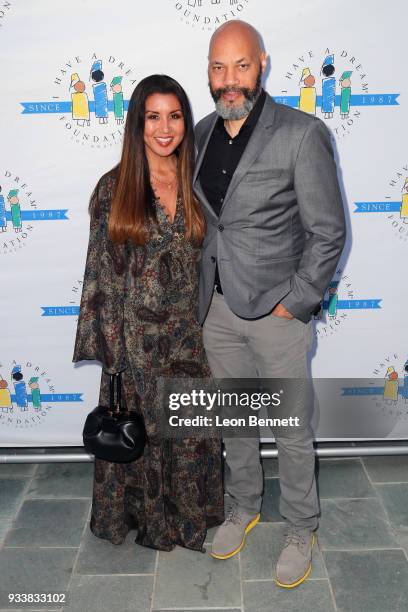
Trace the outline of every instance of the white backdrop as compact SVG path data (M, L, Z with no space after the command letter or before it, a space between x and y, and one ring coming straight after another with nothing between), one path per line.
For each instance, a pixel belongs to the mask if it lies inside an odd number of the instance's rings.
M265 87L280 102L297 105L303 69L308 68L316 80L316 114L323 118L320 105L322 89L321 67L326 56L334 55L336 95L340 98L342 73L351 71L351 105L342 118L339 105L326 121L333 133L349 231L348 242L335 278L339 282L324 320L316 325L317 349L312 359L312 374L318 378L378 377L379 390L373 400L373 412L367 419L390 417L394 426L383 429L388 438L408 438L407 387L403 367L408 357L408 332L405 313L408 295L404 263L407 257L408 218L404 218L404 184L408 176L407 131L406 27L408 12L405 0L376 0L358 5L352 0L313 1L289 0L279 4L264 0L160 0L146 1L123 0L115 5L111 0L58 2L47 0L11 0L0 5L0 62L2 75L0 181L0 240L1 273L0 418L0 445L80 445L84 417L97 402L100 366L86 362L78 367L71 363L89 228L87 206L91 192L99 177L119 160L122 127L109 109L108 123L101 125L94 113L90 70L94 60L101 60L109 98L112 102L111 80L121 75L125 101L141 78L153 73L167 73L181 82L190 97L196 121L213 109L207 85L206 67L208 40L215 26L237 16L250 22L261 32L271 61ZM90 125L80 125L71 115L72 74L83 80L90 105ZM320 397L320 414L330 411L330 401ZM13 371L21 370L22 380L17 380Z

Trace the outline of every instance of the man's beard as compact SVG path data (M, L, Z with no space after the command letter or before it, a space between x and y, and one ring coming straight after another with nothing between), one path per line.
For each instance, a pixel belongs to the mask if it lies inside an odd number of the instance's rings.
M215 103L216 112L225 120L239 120L247 116L254 106L261 88L261 83L262 71L260 67L256 80L255 87L252 89L245 87L231 87L219 88L214 91L209 83L211 95ZM223 93L236 92L242 93L244 97L244 101L240 106L234 107L224 104L221 99Z

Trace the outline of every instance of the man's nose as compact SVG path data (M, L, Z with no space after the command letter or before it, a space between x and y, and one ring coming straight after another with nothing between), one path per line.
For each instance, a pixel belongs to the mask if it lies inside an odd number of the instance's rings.
M235 66L230 66L226 68L225 73L225 85L228 86L234 86L238 84L238 76L236 71Z

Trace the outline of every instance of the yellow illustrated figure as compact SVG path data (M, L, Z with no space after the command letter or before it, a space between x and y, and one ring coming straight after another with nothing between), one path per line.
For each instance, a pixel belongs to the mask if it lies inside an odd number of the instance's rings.
M388 366L386 374L384 387L383 398L389 404L398 402L398 385L399 383L398 378L398 374L393 366Z
M10 391L9 390L7 381L0 376L0 408L2 412L12 412L13 408Z
M72 87L75 91L71 93L72 107L72 118L76 121L78 126L84 127L86 121L87 125L90 126L90 121L89 102L87 94L85 92L85 85L83 81L81 81L78 74L74 72L71 76L70 90Z
M311 73L309 68L303 68L302 75L299 84L303 83L303 85L300 89L299 104L299 109L305 112L316 115L316 98L315 77Z
M402 194L403 192L402 199L400 210L400 218L402 219L403 223L408 224L408 177L406 177L402 192Z

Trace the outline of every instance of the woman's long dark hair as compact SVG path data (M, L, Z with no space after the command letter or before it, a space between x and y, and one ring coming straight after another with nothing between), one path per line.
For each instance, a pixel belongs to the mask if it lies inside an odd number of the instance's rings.
M185 216L186 237L198 244L202 242L205 231L205 220L199 204L192 191L192 180L194 164L194 133L191 109L186 93L177 81L166 75L152 75L139 82L130 99L124 133L122 153L116 174L116 185L109 218L109 236L113 242L122 243L128 239L139 245L145 244L148 238L147 227L148 218L157 221L153 204L154 196L150 182L148 161L145 153L144 134L146 98L154 94L174 94L180 103L185 127L185 135L178 148L178 175L179 195L183 203Z

